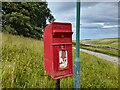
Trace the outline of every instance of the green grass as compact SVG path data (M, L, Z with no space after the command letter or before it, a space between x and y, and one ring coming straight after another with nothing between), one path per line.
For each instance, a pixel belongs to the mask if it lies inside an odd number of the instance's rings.
M44 73L43 64L43 41L33 39L29 38L19 37L21 36L15 36L4 34L3 33L2 46L2 87L5 88L55 88L55 84L56 84L55 80L52 80L50 76L48 74ZM112 63L88 54L82 52L80 53L81 65L81 77L80 75L81 83L81 88L117 88L118 86L118 67L117 65ZM73 77L67 77L69 78L65 78L61 79L61 88L73 88ZM73 59L74 61L75 54L75 50L73 50Z
M105 39L91 40L81 40L82 43L87 43L92 44L98 46L104 46L113 48L118 49L119 49L118 44L118 40L119 42L120 38L107 38L109 39Z
M110 38L112 39L108 38L110 39L105 39L91 40L81 40L81 44L82 42L81 47L81 48L89 50L96 52L98 52L110 55L120 57L120 53L119 55L120 50L118 40L119 42L120 38ZM76 44L74 41L73 43L74 47ZM82 44L85 43L86 43L86 45Z
M120 57L119 51L117 50L111 50L113 49L109 50L111 49L99 48L89 47L82 45L81 46L82 49L86 49L92 51L101 53L109 55L114 56Z

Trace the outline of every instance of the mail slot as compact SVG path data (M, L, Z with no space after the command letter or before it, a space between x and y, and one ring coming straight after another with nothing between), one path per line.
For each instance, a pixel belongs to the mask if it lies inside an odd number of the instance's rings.
M46 27L44 31L44 69L53 79L57 79L64 78L70 76L74 75L73 74L72 56L72 32L73 34L72 30L72 26L71 23L66 23L56 22L52 22L50 25L46 26Z

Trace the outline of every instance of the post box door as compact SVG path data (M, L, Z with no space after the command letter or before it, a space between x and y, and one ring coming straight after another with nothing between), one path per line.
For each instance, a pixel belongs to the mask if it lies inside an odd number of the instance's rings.
M55 45L57 46L53 46L53 51L54 49L53 53L54 51L54 66L56 77L58 74L58 76L62 75L66 75L72 72L72 50L71 45Z

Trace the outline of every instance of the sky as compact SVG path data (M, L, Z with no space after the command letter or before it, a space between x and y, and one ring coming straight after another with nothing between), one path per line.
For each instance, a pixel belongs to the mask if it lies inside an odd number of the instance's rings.
M81 2L80 15L80 39L94 39L111 38L118 38L118 2L89 2L90 0L86 2ZM55 18L56 19L55 22L68 22L72 23L72 29L73 33L72 38L74 41L76 38L76 2L66 2L62 1L56 2L48 0L48 7L50 8L51 12Z

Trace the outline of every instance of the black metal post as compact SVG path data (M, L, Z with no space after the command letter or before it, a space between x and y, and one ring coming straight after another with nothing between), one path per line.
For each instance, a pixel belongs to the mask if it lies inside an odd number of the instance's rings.
M56 82L56 90L60 90L60 79L57 79Z

